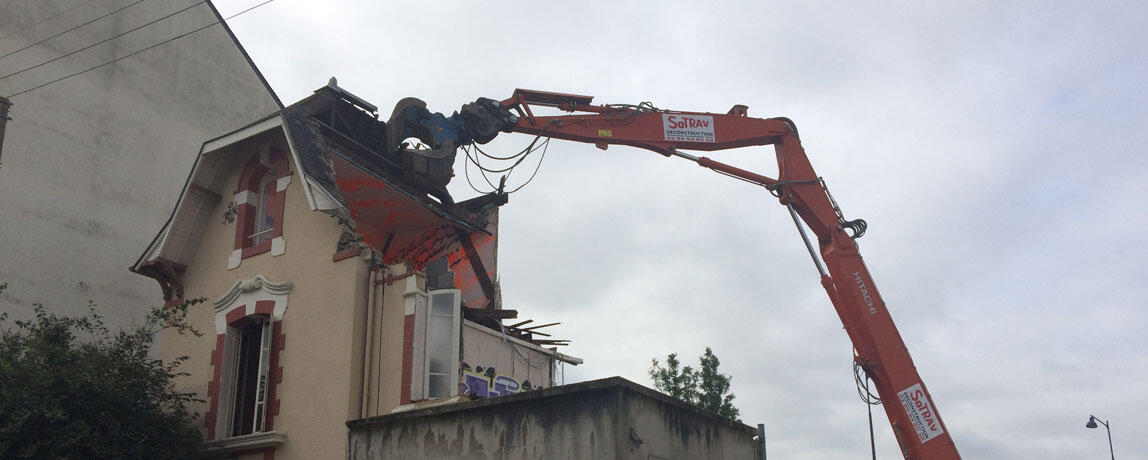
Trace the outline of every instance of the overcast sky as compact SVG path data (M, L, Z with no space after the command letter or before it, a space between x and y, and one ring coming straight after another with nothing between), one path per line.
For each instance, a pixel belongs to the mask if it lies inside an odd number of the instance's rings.
M1090 413L1111 421L1116 454L1123 459L1148 458L1146 323L1145 250L1148 101L1146 96L1148 11L1141 2L584 2L577 7L548 6L538 2L392 2L278 0L230 22L236 34L285 104L297 101L336 76L341 86L378 105L385 119L396 100L411 95L448 114L476 97L507 98L516 87L593 95L598 103L652 102L661 108L725 113L733 104L747 104L753 117L788 116L798 123L807 153L849 218L866 218L870 230L858 243L959 451L968 459L1102 459L1107 453L1105 433L1083 427ZM601 151L586 145L554 141L536 178L502 209L498 273L507 306L536 321L562 321L552 332L574 341L565 351L585 359L585 365L565 368L566 383L616 375L647 385L650 360L676 351L692 362L710 345L732 379L743 422L765 423L771 459L868 458L866 406L858 399L851 376L851 347L788 214L767 192L677 160L622 146ZM772 147L714 153L712 157L775 177ZM875 409L878 458L900 458L882 408ZM505 135L490 150L507 154L529 143L528 135ZM253 5L257 0L216 0L225 16ZM452 192L460 199L472 196L458 162ZM511 177L511 186L530 175L525 171Z

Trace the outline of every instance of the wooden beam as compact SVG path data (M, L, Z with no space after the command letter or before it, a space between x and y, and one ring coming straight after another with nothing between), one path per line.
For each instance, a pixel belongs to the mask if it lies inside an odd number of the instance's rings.
M522 325L527 324L533 322L533 320L532 319L528 319L512 325L506 326L503 327L510 329L511 328L516 328Z
M531 331L535 329L547 327L562 324L559 322L555 322L553 323L543 324L541 325L533 326L529 328L524 328L521 330L527 331Z
M492 309L464 307L464 316L469 318L488 319L510 319L517 318L518 314L517 310L509 309Z

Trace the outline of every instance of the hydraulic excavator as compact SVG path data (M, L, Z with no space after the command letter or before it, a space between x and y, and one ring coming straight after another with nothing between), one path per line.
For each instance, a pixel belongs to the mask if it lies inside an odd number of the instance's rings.
M846 220L822 178L817 175L805 153L795 124L787 118L749 118L746 105L736 105L725 114L660 110L647 103L636 105L594 105L590 96L518 89L504 101L480 98L449 117L428 111L424 102L410 97L399 102L386 125L388 155L399 155L410 179L441 199L449 199L444 187L449 181L456 148L473 142L486 143L502 132L514 132L594 144L603 150L610 145L627 145L685 159L711 170L765 188L789 211L820 275L820 280L853 345L858 376L873 381L905 459L945 460L961 458L860 254L855 240L866 232L864 220ZM771 178L685 151L712 151L758 145L774 145L778 166L778 178ZM553 107L570 114L536 117L531 107ZM415 136L431 149L413 150L400 141ZM803 221L816 238L816 249L798 220Z

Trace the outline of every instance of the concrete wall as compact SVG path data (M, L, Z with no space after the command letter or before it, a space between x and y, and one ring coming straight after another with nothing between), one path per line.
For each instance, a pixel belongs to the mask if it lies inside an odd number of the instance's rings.
M553 360L550 355L545 353L535 345L507 337L505 338L488 328L469 321L464 321L462 331L462 362L473 372L480 366L485 370L493 367L497 375L504 375L513 379L521 386L527 382L534 388L545 388L552 385Z
M611 378L500 397L417 410L350 422L351 459L633 459L754 459L754 428L729 421L620 378Z
M7 125L0 170L0 281L10 285L0 300L0 310L17 319L29 317L32 302L43 302L51 311L86 312L88 300L94 300L110 326L124 325L160 301L156 282L127 271L166 220L202 143L277 110L277 102L224 28L217 25L104 67L12 98L11 120ZM5 96L119 57L216 20L208 5L200 5L161 22L29 72L0 80L0 94ZM82 2L71 0L5 0L0 10L0 46L3 55L131 3L127 0L91 2L28 30L20 30ZM20 53L0 59L0 76L46 61L193 4L197 0L182 0L142 3Z
M231 192L235 190L240 170L257 148L254 142L237 145L230 170L219 191L225 198L215 205L196 251L183 278L187 298L202 296L214 301L228 292L235 283L261 275L272 281L293 283L282 322L284 346L279 356L284 378L276 389L276 397L281 401L279 414L274 420L274 432L286 434L286 442L275 452L278 459L317 459L342 457L346 450L346 420L357 415L357 394L362 378L355 363L361 349L361 335L352 333L365 308L368 277L365 261L357 257L332 262L341 228L335 218L309 209L297 165L291 164L292 179L286 190L284 225L285 253L276 257L269 252L247 258L234 270L226 270L234 244L235 223L226 224L221 221ZM213 305L209 302L193 307L189 320L206 335L202 337L164 335L160 354L164 360L186 354L189 358L183 368L192 376L178 380L180 389L206 396L213 369L210 359L216 343ZM284 142L280 133L270 137L261 137L259 141ZM201 414L206 413L207 405L192 408ZM156 288L151 298L159 299Z

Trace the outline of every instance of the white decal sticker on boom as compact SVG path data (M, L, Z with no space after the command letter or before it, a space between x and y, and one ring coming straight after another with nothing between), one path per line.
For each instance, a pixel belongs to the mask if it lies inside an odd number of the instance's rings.
M944 433L938 418L922 388L920 382L898 393L899 397L922 444Z
M702 142L709 143L715 143L714 125L713 117L708 115L663 114L663 120L664 136L666 141Z

